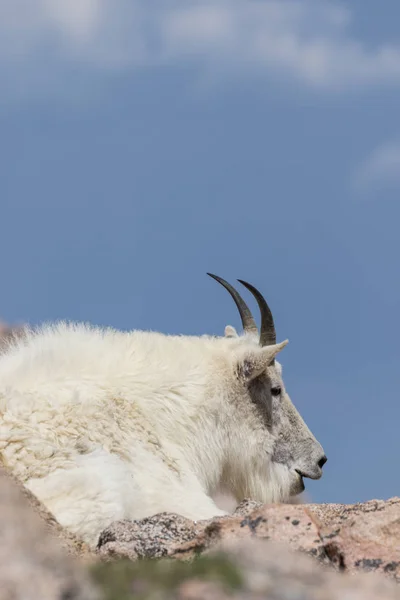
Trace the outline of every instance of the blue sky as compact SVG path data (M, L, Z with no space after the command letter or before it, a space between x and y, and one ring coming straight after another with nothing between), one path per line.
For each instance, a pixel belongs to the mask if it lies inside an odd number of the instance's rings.
M296 406L325 448L329 459L322 480L307 484L312 501L352 502L398 495L400 351L399 340L400 45L398 0L386 0L383 6L371 0L334 1L202 0L0 0L0 170L1 226L0 247L2 282L0 317L9 322L73 319L125 328L147 328L171 333L220 334L227 323L239 326L238 314L228 295L204 274L211 270L232 282L241 277L263 291L273 310L279 338L291 340L281 355L286 386Z

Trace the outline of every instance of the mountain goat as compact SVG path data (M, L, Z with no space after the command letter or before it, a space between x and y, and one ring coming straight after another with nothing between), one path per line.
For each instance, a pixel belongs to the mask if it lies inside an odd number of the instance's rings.
M93 546L102 530L115 520L141 518L164 511L175 512L195 520L224 514L210 498L221 484L238 499L249 497L262 502L281 502L304 490L303 477L319 479L326 459L323 450L298 413L285 390L276 356L288 342L277 343L271 311L261 294L250 284L239 280L255 296L261 311L260 335L249 309L237 291L220 277L210 275L228 290L239 310L244 330L240 336L228 325L223 337L172 336L140 331L125 332L79 324L60 323L26 331L10 343L0 356L0 461L41 500L62 525Z

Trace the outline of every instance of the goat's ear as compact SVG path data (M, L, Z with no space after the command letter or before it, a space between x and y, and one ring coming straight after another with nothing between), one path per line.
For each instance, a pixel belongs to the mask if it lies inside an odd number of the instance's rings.
M232 338L237 338L238 336L236 329L232 326L228 325L225 328L224 335L225 333L225 337Z
M246 383L248 383L262 374L271 363L275 356L287 345L288 340L281 342L281 343L260 348L244 349L241 356L237 359L237 374L239 379Z

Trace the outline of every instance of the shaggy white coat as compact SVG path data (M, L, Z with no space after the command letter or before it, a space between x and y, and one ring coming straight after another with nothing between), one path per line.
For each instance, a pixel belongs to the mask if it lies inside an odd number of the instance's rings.
M174 336L139 331L127 332L61 323L25 333L0 356L0 456L2 461L48 508L61 524L92 545L96 544L101 531L115 520L140 518L164 511L174 512L196 520L224 514L209 497L222 482L237 496L250 494L264 501L278 501L288 496L292 476L284 465L270 462L275 440L260 419L259 411L248 398L247 383L262 372L268 372L269 380L282 384L279 366L267 367L270 361L286 343L261 349L254 337L230 334L223 338Z

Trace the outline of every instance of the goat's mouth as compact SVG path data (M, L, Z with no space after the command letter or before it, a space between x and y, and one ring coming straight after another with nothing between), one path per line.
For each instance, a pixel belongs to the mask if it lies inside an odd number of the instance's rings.
M296 487L296 494L299 494L305 490L304 477L302 472L297 469L294 469L295 471L298 475L299 476L298 479Z

